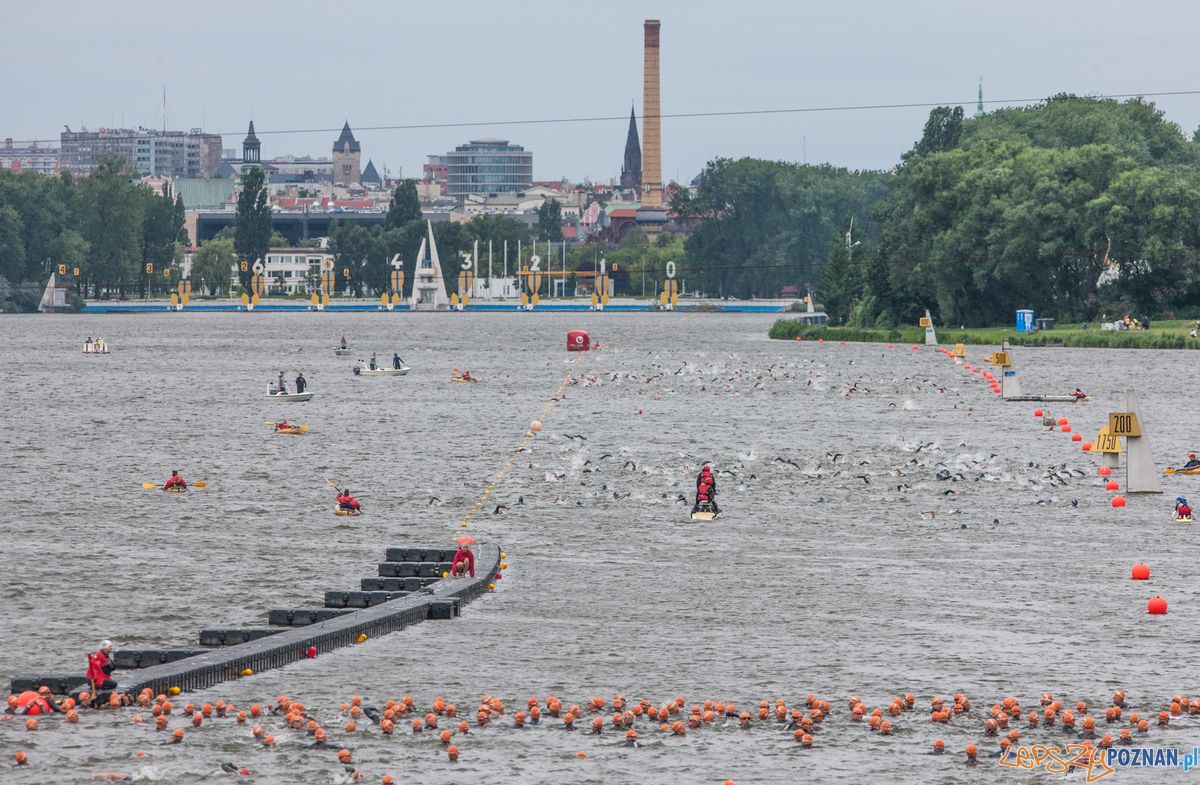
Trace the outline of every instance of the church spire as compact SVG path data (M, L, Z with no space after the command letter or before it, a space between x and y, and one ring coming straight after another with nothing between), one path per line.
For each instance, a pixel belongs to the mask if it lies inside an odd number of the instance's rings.
M642 165L641 150L635 114L631 106L631 111L620 181L620 187L627 189L634 189L640 187L642 179Z
M259 163L261 154L261 144L255 133L253 119L249 123L248 133L243 142L243 161L246 163Z
M974 115L975 119L981 117L984 113L983 95L982 86L982 75L979 80L978 95L977 106Z

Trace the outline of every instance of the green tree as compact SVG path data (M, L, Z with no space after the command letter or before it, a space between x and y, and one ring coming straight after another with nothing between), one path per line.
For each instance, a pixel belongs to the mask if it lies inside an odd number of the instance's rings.
M422 213L414 179L405 179L396 186L388 208L385 224L386 229L399 229L413 221L418 221L422 219Z
M959 106L952 107L940 106L932 109L924 127L922 137L910 152L903 156L906 160L913 157L948 151L957 148L963 134L964 119L963 107Z
M141 252L142 260L154 263L155 272L173 263L177 244L181 237L186 238L183 225L183 216L176 208L178 203L166 196L160 196L146 188L138 188L138 194L142 203L143 217ZM144 273L140 277L140 295L145 297L145 288L148 278Z
M193 253L191 272L191 278L196 286L207 290L210 295L219 296L229 288L238 260L232 239L211 239Z
M123 288L141 274L142 228L144 217L144 205L136 188L132 186L122 158L110 158L102 161L82 183L83 192L81 202L86 207L81 219L81 233L88 246L89 253L87 263L90 279L98 291L101 286Z
M2 206L0 210L0 275L14 283L25 281L27 277L24 237L20 214L13 206Z
M561 205L557 199L550 198L544 201L537 211L537 229L538 239L542 241L561 242L563 238L562 227L562 212Z
M268 203L264 173L260 167L252 166L243 174L242 191L238 196L234 248L240 259L248 262L251 269L255 261L265 258L269 250L272 232L271 213ZM243 287L249 288L252 269L239 273Z

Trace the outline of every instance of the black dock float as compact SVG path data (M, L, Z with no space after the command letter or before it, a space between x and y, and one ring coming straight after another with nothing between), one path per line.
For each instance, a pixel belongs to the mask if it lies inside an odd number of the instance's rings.
M268 616L268 623L275 626L306 626L336 618L352 611L345 609L321 608L297 608L293 609L272 609Z
M85 685L86 679L84 675L77 673L73 674L49 674L17 676L12 680L10 688L12 693L16 694L26 691L36 691L42 686L47 686L54 695L65 695L80 687Z
M234 629L214 629L202 630L199 635L199 645L207 647L230 646L248 642L279 633L282 630L277 627L262 627L258 628Z
M201 649L157 650L117 650L113 656L118 693L135 694L145 688L161 694L176 686L181 691L201 689L244 675L280 667L307 658L311 646L321 653L396 631L428 619L452 619L458 616L462 605L484 594L500 569L500 549L494 544L481 544L476 554L477 578L440 578L449 569L454 550L437 548L387 548L388 561L380 564L380 578L363 578L361 591L327 591L325 603L346 604L342 607L271 609L267 617L270 627L205 629L200 634ZM84 674L28 674L14 678L9 686L14 693L46 685L56 694L65 694L85 684Z
M191 649L187 650L118 650L113 653L112 663L117 671L147 668L176 662L193 657L198 654L203 653L203 649Z

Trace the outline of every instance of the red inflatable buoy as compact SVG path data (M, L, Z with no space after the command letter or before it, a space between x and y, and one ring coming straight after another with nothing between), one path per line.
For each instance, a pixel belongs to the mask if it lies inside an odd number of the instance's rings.
M567 333L567 352L580 351L586 351L590 350L590 336L586 331L578 330L572 330Z
M1155 595L1147 602L1147 610L1149 614L1156 615L1162 615L1167 613L1167 602L1160 596Z
M1035 409L1034 414L1035 417L1040 418L1044 416L1044 413L1042 409Z
M1112 491L1119 490L1119 483L1115 480L1109 480L1105 485L1105 490Z
M1119 495L1114 497L1111 502L1111 506L1115 508L1122 508L1126 506L1126 501L1124 497Z
M1098 475L1106 477L1111 475L1111 467L1107 466L1099 466L1098 469Z
M1139 563L1133 566L1131 573L1131 578L1134 580L1149 580L1150 576L1150 570L1147 564Z

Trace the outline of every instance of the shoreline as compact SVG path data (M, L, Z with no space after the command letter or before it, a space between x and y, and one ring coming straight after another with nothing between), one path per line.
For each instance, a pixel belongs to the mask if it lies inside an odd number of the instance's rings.
M1200 349L1200 338L1190 338L1184 325L1142 331L1121 331L1096 329L1060 328L1030 333L1019 333L1009 328L941 329L938 339L940 345L966 344L971 345L1000 346L1006 339L1013 347L1143 349ZM801 324L798 320L780 319L770 328L769 337L776 340L831 341L874 343L907 343L925 345L924 327L888 329L844 327L818 327Z
M166 300L140 300L136 301L88 301L80 313L89 314L123 314L177 312L240 312L246 310L238 300L227 300L192 303L179 310ZM401 312L420 311L454 313L454 309L443 307L435 309L415 309L407 303L396 306L389 310L373 299L357 299L331 303L319 311L306 300L264 300L251 310L265 312ZM741 313L788 313L795 301L743 301L697 300L676 305L673 311ZM584 312L596 310L587 299L544 300L529 312ZM602 310L630 312L669 312L660 308L657 300L639 300L632 297L608 302ZM521 307L517 301L472 302L465 306L465 311L478 313L499 312L521 312Z

